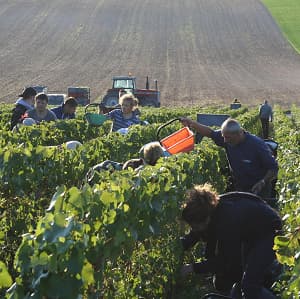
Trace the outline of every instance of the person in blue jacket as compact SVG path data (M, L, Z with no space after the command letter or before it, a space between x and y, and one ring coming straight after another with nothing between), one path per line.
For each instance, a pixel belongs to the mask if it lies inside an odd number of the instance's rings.
M58 119L74 119L75 117L75 115L78 104L75 98L71 97L68 97L62 105L51 109L52 113L53 111L57 118Z
M186 192L187 201L183 207L182 218L191 228L191 232L182 238L182 246L187 250L203 239L207 244L204 261L184 265L181 272L183 276L191 272L200 273L211 273L215 275L215 287L224 294L229 293L235 284L240 284L240 288L245 299L271 299L276 298L269 289L271 282L269 276L270 270L275 264L280 267L273 250L273 244L276 233L282 229L282 222L280 216L267 204L259 197L251 193L237 192L232 192L219 195L213 190L211 185L206 184L195 186ZM238 298L236 294L231 294L232 298Z
M245 131L235 119L228 118L222 125L220 130L214 130L209 127L187 118L183 118L181 121L186 126L193 128L203 136L211 138L217 145L222 147L225 149L233 179L234 185L234 191L250 192L262 196L263 198L267 198L271 197L272 189L272 182L276 179L278 171L278 165L269 148L262 139Z

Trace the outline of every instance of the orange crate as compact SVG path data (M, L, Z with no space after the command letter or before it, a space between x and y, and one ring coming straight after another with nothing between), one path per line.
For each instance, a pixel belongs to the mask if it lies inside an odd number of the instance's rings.
M160 142L165 149L171 154L175 154L181 152L188 152L194 149L194 135L192 131L187 127L185 127L164 138L160 141Z

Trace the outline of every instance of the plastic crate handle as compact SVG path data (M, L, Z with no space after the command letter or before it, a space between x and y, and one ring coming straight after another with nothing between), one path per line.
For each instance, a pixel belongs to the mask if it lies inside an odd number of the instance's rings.
M85 114L88 113L88 109L92 107L98 107L102 104L96 103L91 103L85 106Z
M160 137L159 139L160 136L160 133L162 129L174 122L177 121L181 121L181 118L177 118L173 119L162 125L157 129L157 133L156 135L157 139L161 145Z

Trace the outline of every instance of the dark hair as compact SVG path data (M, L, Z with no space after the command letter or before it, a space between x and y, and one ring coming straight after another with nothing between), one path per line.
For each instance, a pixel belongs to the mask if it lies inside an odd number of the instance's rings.
M48 104L48 96L44 93L39 93L35 96L35 100L37 100L37 99L46 101Z
M36 96L37 92L36 91L33 87L26 87L28 88L24 88L23 93L18 96L24 98L22 99L27 99L33 96Z
M70 107L77 107L78 105L78 103L74 97L68 97L65 101L64 105L68 105Z
M196 185L192 188L186 191L186 196L187 202L184 204L182 212L182 219L189 224L200 223L204 222L211 214L213 210L217 205L219 201L218 194L213 190L212 185L206 184L204 185Z
M144 160L140 158L141 159L131 159L125 162L122 168L124 170L125 170L129 168L135 169L144 164Z

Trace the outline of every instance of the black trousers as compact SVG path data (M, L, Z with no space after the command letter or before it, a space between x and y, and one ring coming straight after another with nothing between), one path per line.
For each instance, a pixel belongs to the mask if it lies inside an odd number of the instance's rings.
M275 254L273 250L274 238L274 234L270 232L270 234L259 240L249 248L246 254L245 259L245 264L243 276L241 283L241 288L245 299L275 299L275 297L268 289L264 287L265 277L267 271L275 260Z
M260 118L262 119L260 119L261 121L262 126L263 138L266 139L267 139L269 135L269 119Z
M217 290L224 295L231 295L233 299L237 299L241 298L248 299L276 299L272 292L268 288L270 287L268 274L269 274L270 267L276 258L273 249L274 233L271 233L263 238L253 243L247 244L244 243L243 250L243 262L244 264L243 269L240 273L239 264L232 265L232 272L221 275L217 273L214 277L214 285ZM238 284L238 289L233 292L232 286L236 283Z

